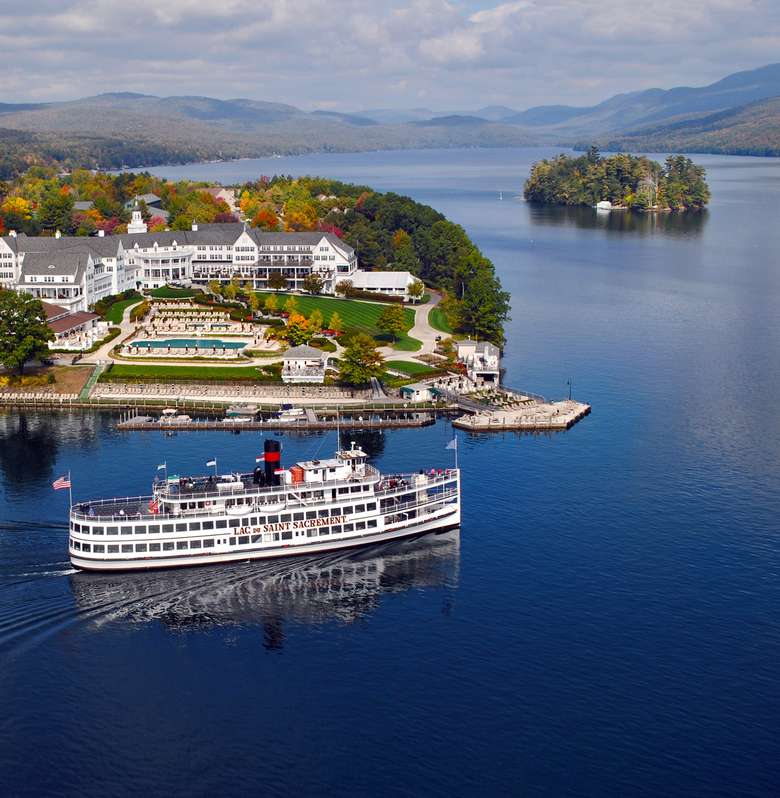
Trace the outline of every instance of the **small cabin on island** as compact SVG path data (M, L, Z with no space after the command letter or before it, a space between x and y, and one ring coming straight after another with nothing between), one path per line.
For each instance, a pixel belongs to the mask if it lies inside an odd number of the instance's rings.
M283 357L282 382L287 383L322 384L324 381L327 362L327 354L311 346L303 345L290 348L284 352Z
M457 357L465 365L468 378L475 384L489 383L497 386L500 382L500 351L496 345L486 341L479 341L468 340L458 342Z

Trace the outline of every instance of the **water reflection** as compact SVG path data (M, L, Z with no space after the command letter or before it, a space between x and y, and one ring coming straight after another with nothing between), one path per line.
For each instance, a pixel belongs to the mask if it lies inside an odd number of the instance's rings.
M709 217L707 210L683 213L643 213L626 211L601 212L589 207L547 206L528 203L528 209L532 223L551 226L567 226L572 225L579 228L605 230L610 233L632 233L642 235L660 234L674 237L702 235Z
M354 551L315 557L166 571L123 574L72 574L69 579L79 613L88 618L95 627L118 621L135 623L159 621L171 630L232 625L262 626L266 648L283 648L286 622L320 623L330 621L352 622L369 614L379 605L383 595L416 588L453 586L457 585L459 562L459 529Z
M59 425L56 419L46 415L2 412L0 416L0 469L3 475L3 482L8 490L19 489L41 478L50 478L58 453L58 435Z

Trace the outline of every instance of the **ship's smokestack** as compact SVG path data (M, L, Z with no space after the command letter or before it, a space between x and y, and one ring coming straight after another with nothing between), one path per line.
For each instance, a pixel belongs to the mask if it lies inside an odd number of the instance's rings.
M281 446L279 441L266 439L264 443L264 452L265 480L267 485L278 485L280 481L278 476L274 474L275 470L281 468L281 458L280 456Z

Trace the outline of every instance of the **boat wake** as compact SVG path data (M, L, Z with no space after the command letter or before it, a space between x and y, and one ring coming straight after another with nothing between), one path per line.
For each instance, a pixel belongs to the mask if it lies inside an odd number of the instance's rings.
M70 627L80 626L88 633L98 632L114 624L138 624L157 623L174 632L222 627L263 626L271 647L278 647L280 625L285 621L312 624L331 622L350 623L371 613L386 595L412 589L450 586L456 583L459 558L459 530L444 533L432 533L410 541L399 541L350 552L335 552L315 557L209 566L198 568L118 574L81 573L63 563L48 563L45 570L30 570L7 576L16 579L0 585L0 657L11 657Z

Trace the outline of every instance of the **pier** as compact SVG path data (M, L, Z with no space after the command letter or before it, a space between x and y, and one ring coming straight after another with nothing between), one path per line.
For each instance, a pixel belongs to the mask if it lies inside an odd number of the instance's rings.
M436 417L434 412L413 412L390 414L347 415L343 416L316 414L309 410L303 418L191 418L187 416L175 416L171 418L136 415L124 416L117 424L117 429L124 431L259 431L263 432L289 430L306 431L344 429L378 429L415 428L433 425Z
M484 410L459 417L452 422L454 427L473 432L485 432L510 430L525 431L551 431L568 429L591 412L591 406L571 400L541 403L533 402L522 407L499 410Z

